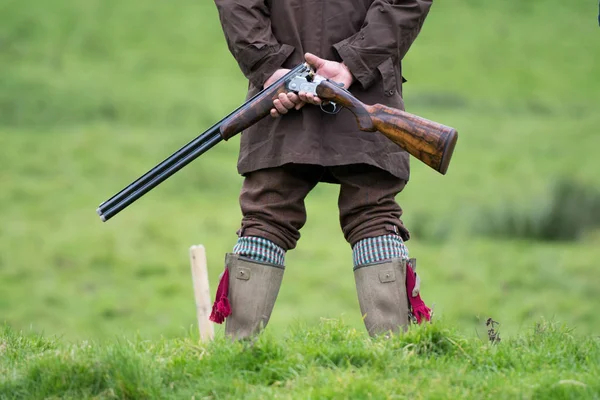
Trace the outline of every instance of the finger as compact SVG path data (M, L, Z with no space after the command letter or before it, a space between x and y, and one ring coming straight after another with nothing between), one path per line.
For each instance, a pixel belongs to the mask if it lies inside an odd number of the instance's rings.
M305 59L313 68L318 69L322 67L326 61L327 60L322 59L311 53L306 53L305 55Z
M280 93L278 96L278 98L282 105L288 109L291 109L295 107L295 103L291 101L288 97L286 93Z
M274 100L273 104L278 112L280 113L278 114L285 114L289 111L288 110L277 98L276 100Z
M314 105L318 105L322 103L322 101L317 95L311 94L307 94L306 97L306 102Z
M315 96L309 93L305 92L299 92L299 95L300 99L306 103L313 104L317 104L314 99Z
M270 115L274 118L280 117L279 116L279 114L275 108L272 108L270 111Z
M288 92L287 95L288 99L296 105L302 102L302 101L297 94L293 92Z
M412 297L417 297L420 293L420 279L419 275L415 274L415 285L412 291Z
M288 98L295 104L294 108L297 110L301 109L304 106L305 102L295 93L292 92L288 93Z
M308 102L307 93L302 91L301 90L298 94L298 96L302 102Z

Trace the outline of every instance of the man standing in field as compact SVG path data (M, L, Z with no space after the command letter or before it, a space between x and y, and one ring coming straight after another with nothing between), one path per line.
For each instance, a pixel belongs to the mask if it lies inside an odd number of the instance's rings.
M285 252L295 247L306 219L304 198L320 181L339 184L339 218L344 237L352 247L355 279L360 306L368 332L372 335L408 327L411 312L419 320L423 317L429 320L429 310L419 299L419 284L408 260L408 251L404 243L410 236L401 219L402 211L395 199L409 180L409 155L382 135L368 135L360 131L351 113L326 115L317 107L302 107L307 103L318 104L320 99L304 93L290 94L275 99L271 115L278 118L265 118L244 132L241 139L238 170L244 177L240 200L243 217L233 253L226 256L226 271L221 281L211 319L220 323L227 316L226 335L236 338L246 338L256 333L267 324L282 281ZM344 84L358 99L367 104L379 103L403 110L401 61L418 34L433 0L215 0L229 48L249 82L249 98L306 59L319 75Z

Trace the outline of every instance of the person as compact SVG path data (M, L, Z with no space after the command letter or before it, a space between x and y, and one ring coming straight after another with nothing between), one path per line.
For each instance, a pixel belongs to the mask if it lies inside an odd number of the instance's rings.
M270 118L265 118L242 133L237 170L244 178L239 200L243 217L233 252L226 255L226 268L219 285L211 319L217 323L226 319L225 335L239 339L248 338L258 333L268 322L283 278L286 252L295 248L306 220L305 197L320 182L339 184L339 219L343 234L353 251L354 273L359 303L369 335L406 329L412 315L429 319L429 310L420 299L418 282L404 242L411 236L401 220L402 210L395 199L409 181L409 155L383 135L361 133L351 113L346 112L330 115L311 105L321 103L318 97L304 93L280 95L274 100ZM249 83L248 99L305 60L321 75L343 84L353 95L366 104L380 103L403 110L401 61L418 35L431 6L431 0L215 0L227 45Z

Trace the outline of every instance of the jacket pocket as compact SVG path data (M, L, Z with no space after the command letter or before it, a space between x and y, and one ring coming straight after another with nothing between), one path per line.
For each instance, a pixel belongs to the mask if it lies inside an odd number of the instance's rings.
M379 64L377 68L382 76L382 81L383 89L385 96L390 97L395 95L398 89L397 79L396 74L396 69L393 61L391 57Z

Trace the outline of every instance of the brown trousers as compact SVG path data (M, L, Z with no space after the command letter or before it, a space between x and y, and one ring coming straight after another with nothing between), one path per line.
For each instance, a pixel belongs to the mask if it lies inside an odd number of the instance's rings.
M321 181L336 182L340 185L338 202L340 223L345 238L352 246L361 239L389 234L398 234L405 240L409 240L409 233L401 221L402 209L395 200L395 196L405 188L406 182L379 168L364 164L325 167L316 165L296 164L287 164L280 167L258 170L246 174L240 196L240 204L243 217L238 236L258 236L270 240L285 250L294 249L300 237L300 230L306 222L305 196Z

